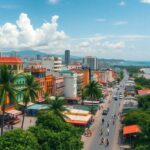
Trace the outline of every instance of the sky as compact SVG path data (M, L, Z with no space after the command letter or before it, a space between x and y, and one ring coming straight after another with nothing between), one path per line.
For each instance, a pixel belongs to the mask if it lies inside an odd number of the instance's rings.
M133 60L150 61L150 0L6 0L0 0L0 50L4 52L7 51L36 50L52 54L63 54L65 49L70 49L72 55L79 56L96 56L100 58Z

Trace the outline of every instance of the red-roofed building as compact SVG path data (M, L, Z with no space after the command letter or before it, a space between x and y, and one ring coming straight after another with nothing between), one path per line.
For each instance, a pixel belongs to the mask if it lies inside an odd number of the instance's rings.
M138 95L141 96L147 95L150 94L150 89L145 89L147 90L138 90Z
M125 126L123 129L123 135L128 135L138 133L142 132L141 131L140 127L137 125L127 125L129 126Z
M23 62L21 58L17 57L0 57L0 65L7 65L9 68L14 70L16 72L14 73L19 73L23 72Z

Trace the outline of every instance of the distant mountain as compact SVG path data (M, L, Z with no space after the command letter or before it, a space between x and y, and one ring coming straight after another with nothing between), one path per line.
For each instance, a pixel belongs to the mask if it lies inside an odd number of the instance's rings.
M37 55L46 56L51 56L62 57L64 60L64 54L48 54L40 51L34 50L22 50L20 51L16 51L6 52L2 54L5 56L12 56L27 57L32 57ZM82 57L76 56L71 55L71 59L79 59Z
M44 56L49 55L43 52L31 50L22 50L24 51L19 51L17 52L17 56L24 57L30 56L34 56L39 55Z

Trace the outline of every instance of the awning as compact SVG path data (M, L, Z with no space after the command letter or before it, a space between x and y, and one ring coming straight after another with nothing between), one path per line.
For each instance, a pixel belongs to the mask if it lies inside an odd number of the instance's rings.
M46 100L43 98L38 98L40 99L36 99L36 102L44 102Z
M29 102L27 105L27 107L33 105L35 103ZM24 106L26 105L22 102L21 102L18 104Z
M22 112L14 109L15 110L10 110L5 112L10 114L14 115L17 115L15 116L22 114Z
M130 126L125 126L123 129L123 135L127 135L135 133L140 133L141 131L140 127L137 125L128 125Z

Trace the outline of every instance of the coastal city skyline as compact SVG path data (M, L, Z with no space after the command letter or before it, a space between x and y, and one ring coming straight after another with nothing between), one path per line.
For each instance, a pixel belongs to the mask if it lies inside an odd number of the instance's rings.
M150 31L147 29L150 25L150 19L148 15L150 12L150 0L118 0L110 1L106 0L82 1L50 0L39 0L35 3L34 1L12 0L7 1L2 0L0 3L0 18L1 16L0 25L0 50L4 51L9 51L13 50L17 51L24 50L36 50L48 53L49 54L63 54L65 49L70 49L73 55L82 57L89 55L96 56L100 58L117 59L148 61L150 57L149 50L150 46L149 42L150 38Z

